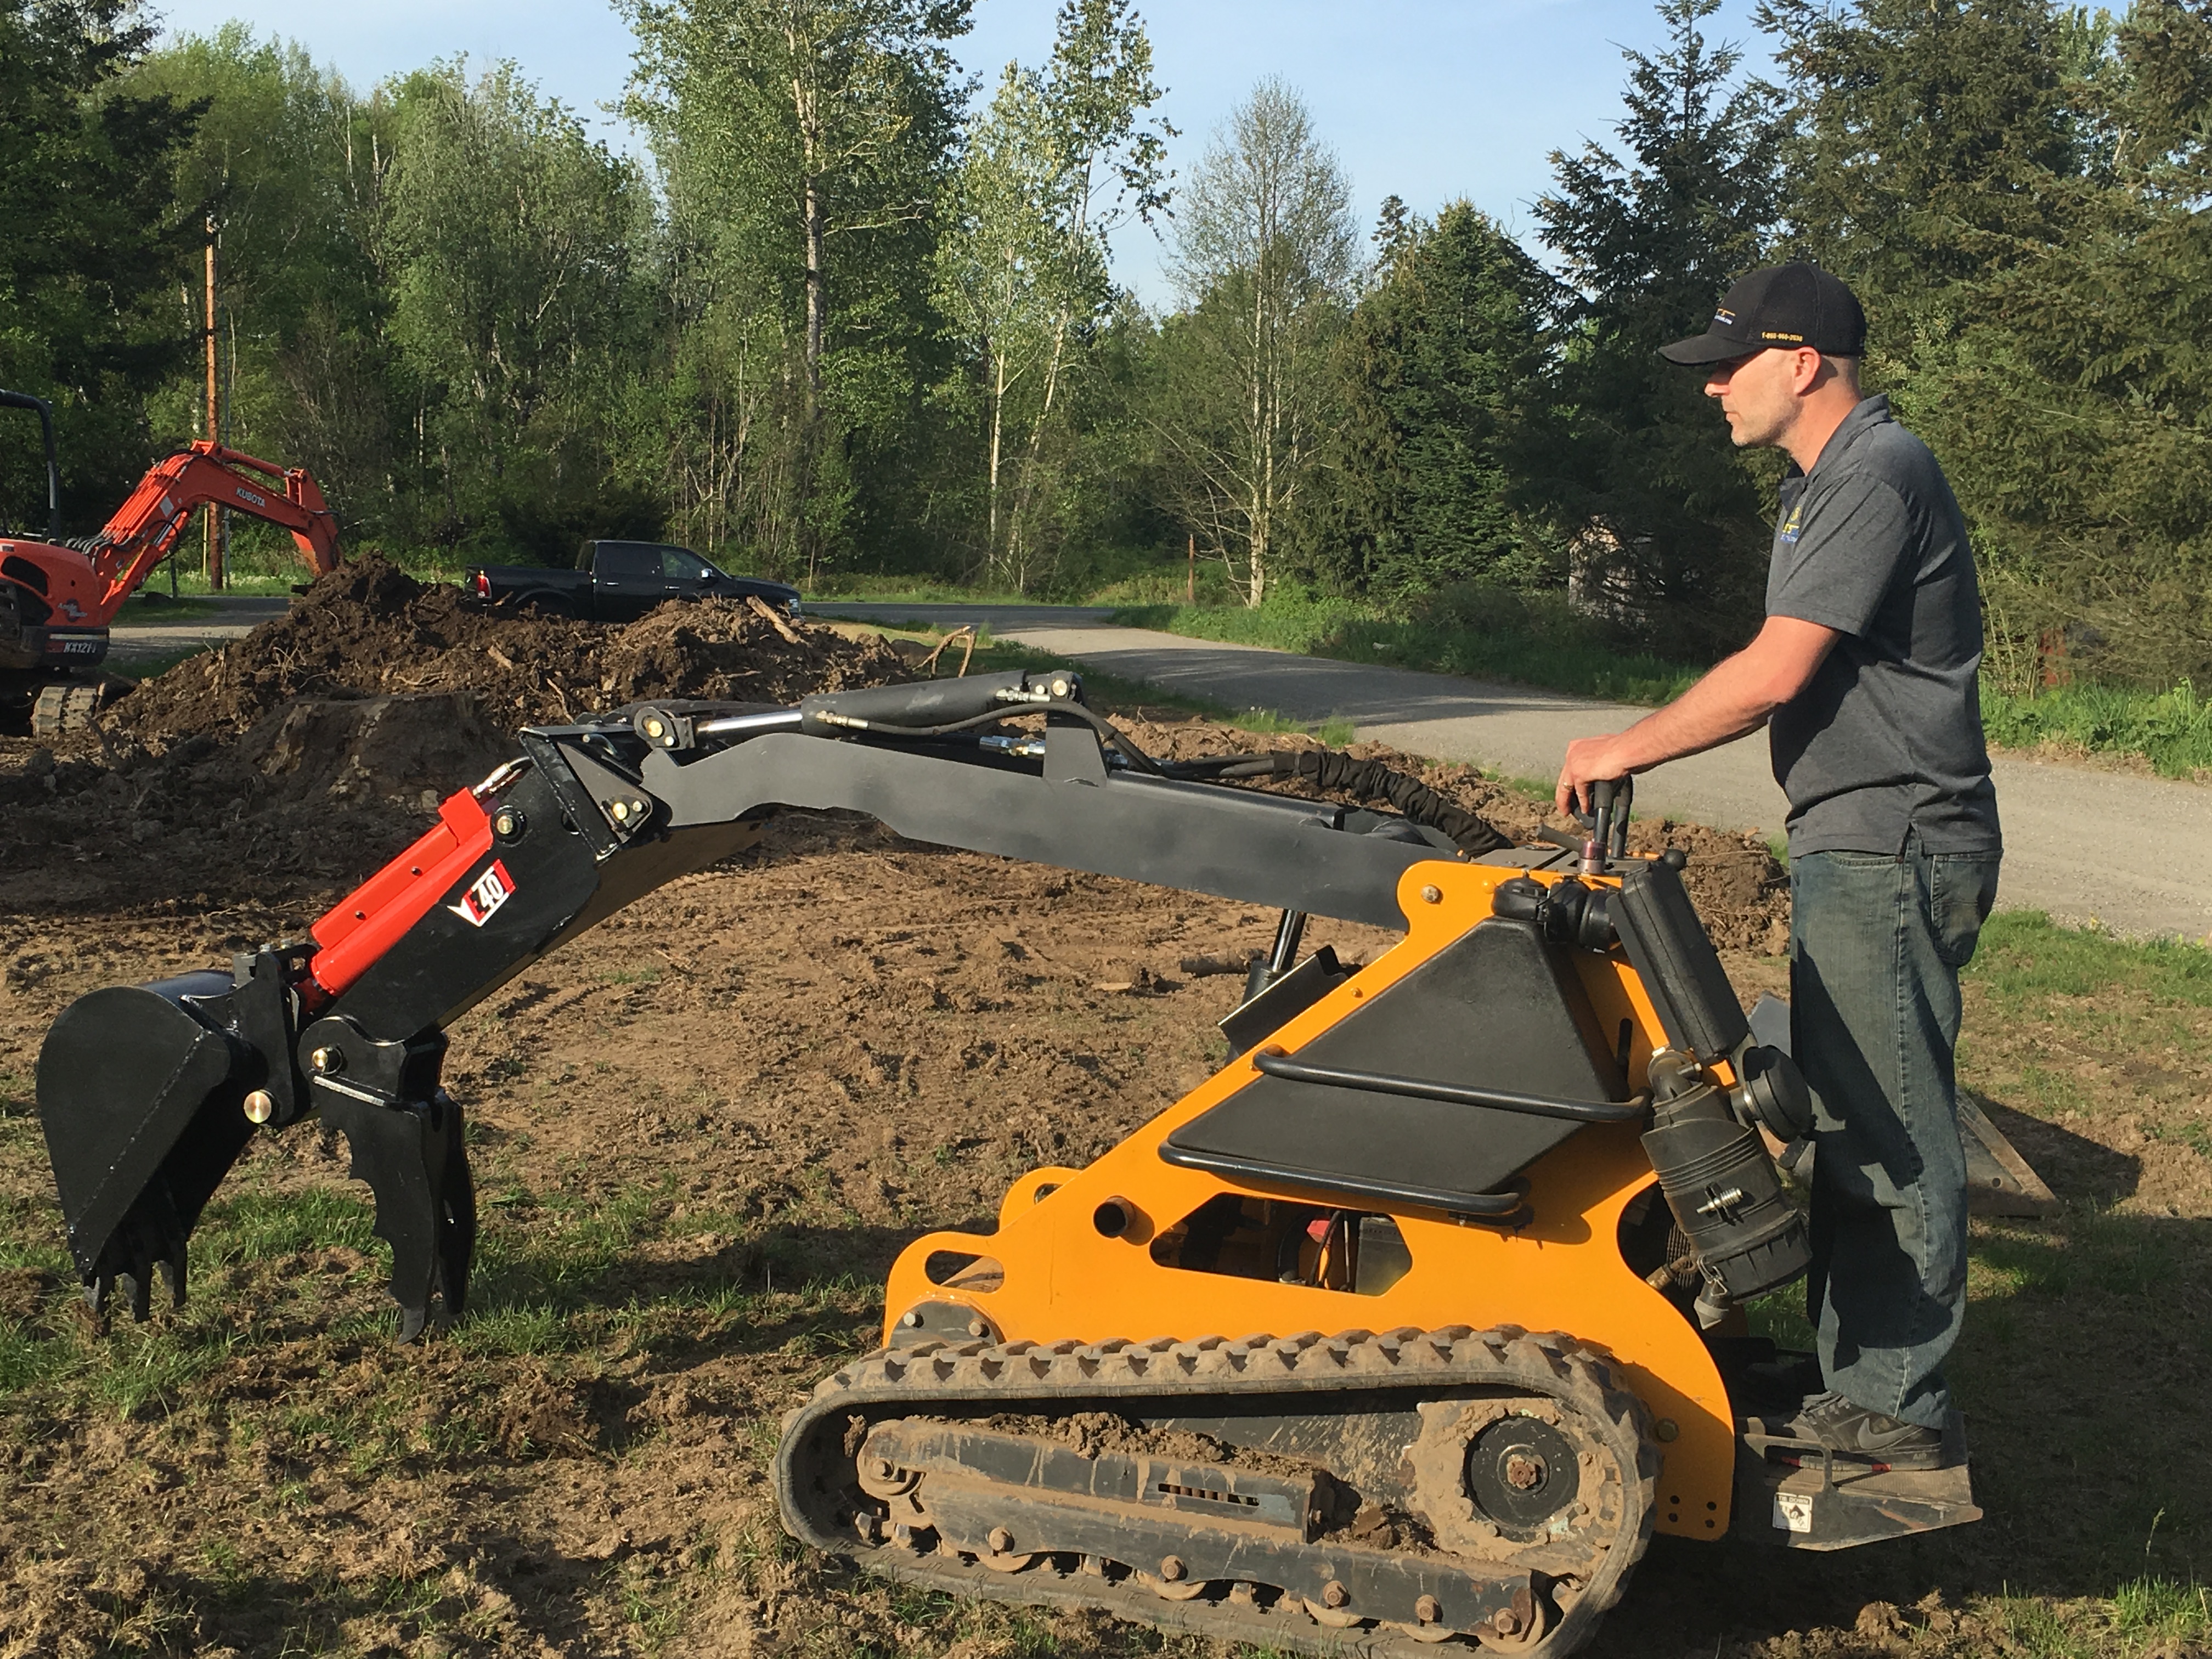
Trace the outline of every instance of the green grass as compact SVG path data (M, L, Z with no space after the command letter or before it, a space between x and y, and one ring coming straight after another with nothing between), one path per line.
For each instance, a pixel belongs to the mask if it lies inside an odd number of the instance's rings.
M234 547L222 592L231 594L283 595L312 580L310 571L287 537L280 536L264 544ZM372 550L422 581L459 581L471 565L504 562L499 558L457 560L447 553L422 550L400 550L348 545L343 550L348 556ZM202 563L200 546L196 532L177 556L175 588L179 597L208 595L210 591ZM167 564L155 568L141 591L157 592L166 599L171 591L171 571Z
M304 563L289 573L231 570L227 574L223 593L269 596L290 594L295 586L311 580ZM204 572L196 567L179 571L177 591L179 599L191 598L205 599L212 592ZM149 579L142 592L155 592L166 599L169 593L168 574L163 568Z
M2111 1011L2099 1012L2082 1006L2091 999L2122 993L2132 1011L2152 1000L2201 1007L2212 1006L2212 950L2178 939L2130 941L2097 930L2059 926L2041 911L2015 910L1997 912L1986 923L1966 978L1978 982L2008 1015L2037 1012L2081 1018L2094 1030L2111 1019Z
M185 661L214 648L213 644L204 643L182 647L172 651L133 658L120 665L109 665L112 672L127 678L141 682L157 678Z
M127 599L116 617L112 625L119 629L194 622L222 615L222 608L206 599L188 595L172 599L165 589L146 588Z
M1059 602L1029 595L929 581L888 581L878 576L825 574L818 579L816 590L805 595L802 604L834 615L837 604L888 605L891 604L1014 605L1030 605Z
M273 1194L248 1185L209 1206L189 1243L191 1297L182 1310L169 1310L165 1286L155 1292L155 1317L142 1327L115 1305L105 1335L71 1312L76 1278L55 1249L31 1250L52 1285L33 1317L0 1320L0 1439L9 1414L64 1409L72 1399L112 1418L157 1418L193 1409L218 1370L285 1338L323 1330L331 1341L380 1347L391 1342L390 1249L373 1235L374 1209L358 1186ZM810 1248L764 1241L787 1265L772 1289L749 1283L721 1260L641 1280L635 1262L640 1248L660 1237L669 1198L659 1190L631 1189L608 1199L580 1203L556 1191L507 1194L520 1200L489 1208L479 1236L469 1314L442 1345L462 1361L560 1360L596 1369L599 1356L708 1346L827 1354L849 1351L858 1326L881 1316L880 1285L848 1272L828 1271ZM465 1400L428 1428L410 1416L413 1389L403 1367L369 1397L338 1401L307 1395L273 1404L265 1431L348 1456L360 1475L427 1449L475 1455L491 1442L483 1416ZM5 1232L47 1239L50 1205L11 1206Z
M1985 682L1982 689L1983 719L1990 742L2008 747L2032 748L2047 742L2090 751L2141 756L2161 775L2202 779L2212 773L2212 702L2201 698L2186 679L2164 693L2134 688L2078 684L2049 688L2030 696L2016 696L1996 690Z

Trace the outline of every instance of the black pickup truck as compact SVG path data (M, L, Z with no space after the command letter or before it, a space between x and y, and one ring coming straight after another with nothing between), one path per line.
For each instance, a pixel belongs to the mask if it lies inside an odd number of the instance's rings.
M526 567L483 567L470 571L464 585L478 602L508 609L607 622L633 621L668 599L757 597L786 616L799 615L800 592L785 584L763 579L728 575L687 548L653 543L603 539L585 544L581 569Z

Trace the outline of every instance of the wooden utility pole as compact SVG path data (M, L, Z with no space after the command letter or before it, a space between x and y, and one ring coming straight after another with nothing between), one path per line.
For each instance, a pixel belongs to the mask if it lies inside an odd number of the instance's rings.
M206 217L205 294L206 434L210 441L220 442L218 382L218 348L216 315L216 220L211 213ZM222 508L210 505L204 522L206 574L211 592L222 591L225 585L226 526Z
M1189 534L1188 554L1188 577L1187 593L1188 602L1194 607L1195 602L1195 539L1194 532Z

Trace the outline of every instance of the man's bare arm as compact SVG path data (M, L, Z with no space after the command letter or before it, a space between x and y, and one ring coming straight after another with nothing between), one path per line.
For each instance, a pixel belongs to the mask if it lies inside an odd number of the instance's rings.
M1751 643L1713 668L1681 696L1620 733L1577 739L1569 746L1554 797L1559 811L1588 804L1589 784L1650 769L1664 762L1703 751L1754 730L1807 685L1838 637L1836 630L1796 618L1772 616Z

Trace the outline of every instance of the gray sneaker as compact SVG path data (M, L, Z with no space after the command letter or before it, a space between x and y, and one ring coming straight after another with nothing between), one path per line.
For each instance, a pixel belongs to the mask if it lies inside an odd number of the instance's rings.
M1856 1405L1836 1392L1828 1391L1809 1396L1794 1417L1767 1420L1765 1427L1776 1437L1807 1443L1832 1450L1838 1457L1883 1468L1905 1471L1936 1470L1946 1466L1943 1431L1918 1425Z

